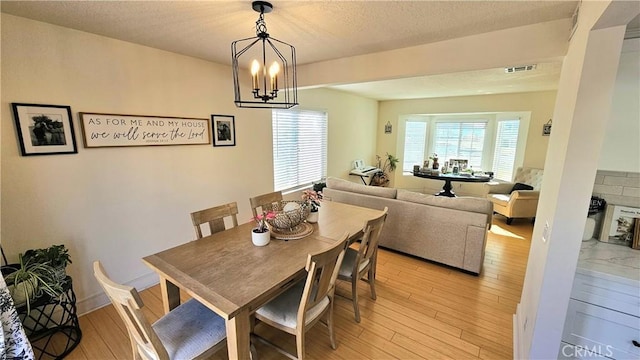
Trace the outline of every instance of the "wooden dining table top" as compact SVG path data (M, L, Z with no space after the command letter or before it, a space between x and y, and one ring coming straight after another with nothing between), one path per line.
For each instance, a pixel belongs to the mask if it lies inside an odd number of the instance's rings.
M251 231L256 225L252 223L248 223L144 257L143 261L165 279L201 302L228 320L245 310L252 312L273 297L281 292L304 274L304 268L308 254L322 251L328 247L346 231L352 241L359 236L366 221L378 215L381 211L336 202L324 201L321 206L318 223L313 225L313 233L301 239L291 240L272 239L268 245L260 247L252 245Z

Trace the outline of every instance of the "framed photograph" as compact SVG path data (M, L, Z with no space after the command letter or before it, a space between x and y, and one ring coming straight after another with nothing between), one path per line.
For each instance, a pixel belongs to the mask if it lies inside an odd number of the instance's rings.
M235 129L235 121L234 116L226 115L211 115L212 123L213 146L236 146Z
M70 106L56 105L27 104L23 103L12 103L13 110L21 151L23 156L65 154L77 153L74 129L72 121Z
M635 223L640 221L640 209L638 208L608 204L606 208L599 239L599 241L628 246L633 246L634 232L636 227Z

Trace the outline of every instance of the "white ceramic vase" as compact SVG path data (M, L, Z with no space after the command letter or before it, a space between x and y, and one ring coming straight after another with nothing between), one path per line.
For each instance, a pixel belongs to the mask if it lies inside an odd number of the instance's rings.
M255 228L253 231L252 229L252 243L256 246L264 246L269 244L270 240L270 231L268 230L265 232L256 232Z
M318 221L319 211L313 211L309 213L309 215L306 220L307 220L308 223L317 223Z

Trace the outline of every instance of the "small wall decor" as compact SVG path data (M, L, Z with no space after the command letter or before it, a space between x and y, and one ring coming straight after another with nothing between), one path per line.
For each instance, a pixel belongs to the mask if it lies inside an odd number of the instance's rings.
M217 115L213 114L215 115L211 115L213 136L213 146L236 146L235 127L235 121L234 116L228 115Z
M26 103L12 103L13 110L21 151L23 156L35 155L45 155L77 153L74 130L72 120L70 106L58 105L24 104Z
M385 126L385 134L391 134L392 132L392 125L389 120Z
M209 122L206 118L161 117L157 116L108 114L99 113L80 113L85 147L114 147L137 146L210 144Z
M549 119L549 120L545 125L544 123L543 128L542 135L545 136L549 136L551 132L552 120L553 119Z

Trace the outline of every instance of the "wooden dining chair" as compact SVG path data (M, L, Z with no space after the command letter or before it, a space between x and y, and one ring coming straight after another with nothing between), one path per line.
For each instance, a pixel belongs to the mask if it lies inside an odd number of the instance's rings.
M187 359L203 359L207 358L226 345L226 333L225 320L193 298L174 309L154 323L150 325L143 312L143 303L135 288L115 283L106 274L100 262L94 261L94 275L110 299L125 324L131 342L134 359L180 360Z
M232 202L227 204L226 204L198 211L190 213L197 239L203 238L203 235L201 225L208 224L211 235L212 234L226 230L224 218L230 217L232 222L232 227L238 226L237 216L238 212L238 207L236 202Z
M328 327L331 347L335 350L336 346L333 328L333 307L336 278L348 244L348 233L346 233L327 250L317 253L308 255L305 268L307 272L306 281L298 283L258 309L254 315L257 320L295 336L296 342L297 358L277 345L253 333L253 337L273 347L286 356L295 359L304 359L305 353L305 333L319 321Z
M280 204L283 199L282 193L280 191L274 192L253 197L249 199L254 218L258 216L257 208L261 208L261 212L264 211L269 211L274 210L274 203Z
M360 314L358 304L358 282L366 276L370 287L372 299L376 300L375 283L375 278L379 235L382 229L387 216L388 208L385 207L382 214L366 222L363 228L363 236L359 246L358 250L351 248L347 249L338 275L338 279L351 282L352 290L352 299L356 322L360 323Z

